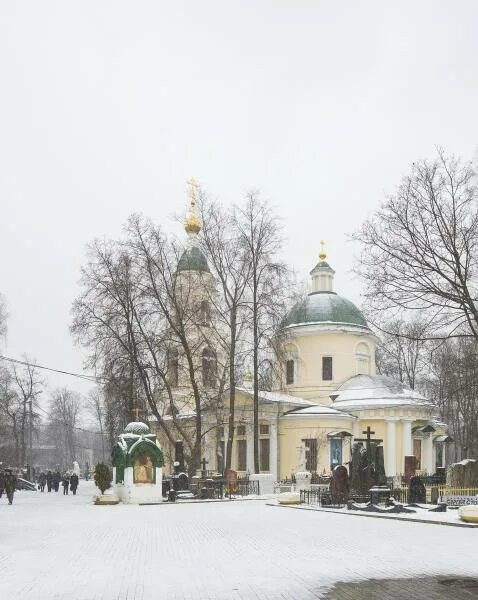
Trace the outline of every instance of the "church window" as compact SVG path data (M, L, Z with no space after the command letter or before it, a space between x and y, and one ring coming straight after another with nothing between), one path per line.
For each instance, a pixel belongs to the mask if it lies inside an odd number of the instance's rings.
M357 345L355 352L356 368L357 374L370 374L370 352L368 346L362 342Z
M269 435L269 425L267 424L260 424L259 427L259 431L260 435Z
M260 471L268 472L270 469L270 442L269 438L263 438L259 440L260 462Z
M242 471L247 471L247 442L244 438L236 441L237 447L237 470Z
M216 355L214 351L209 348L205 348L202 352L202 370L203 384L205 387L216 388L216 372L217 368L216 359Z
M309 438L307 439L303 439L302 441L304 445L305 453L305 469L310 472L317 472L317 438Z
M199 310L199 324L205 326L209 326L211 321L210 306L208 301L205 300L200 303Z
M293 384L294 382L294 360L290 359L286 361L286 384Z
M179 353L177 349L173 348L168 351L168 381L171 387L178 387L179 371Z
M244 425L238 425L237 428L237 435L240 436L245 436L246 434L246 426Z
M322 358L322 380L325 381L332 381L333 377L333 370L332 357L329 357L325 356L323 357Z

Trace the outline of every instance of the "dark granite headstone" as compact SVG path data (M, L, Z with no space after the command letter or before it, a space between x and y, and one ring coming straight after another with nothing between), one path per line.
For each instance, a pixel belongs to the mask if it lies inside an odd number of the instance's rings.
M174 490L178 492L178 491L182 491L190 489L189 488L189 479L186 473L182 472L177 474L172 477L173 485Z
M182 441L179 440L175 442L175 462L179 463L178 464L177 467L177 472L182 472L185 470L184 459L184 446Z
M348 501L349 493L348 470L342 465L338 465L333 469L332 476L332 480L330 484L330 488L331 500L333 504L344 504Z
M409 491L409 504L419 504L426 503L426 490L425 486L421 480L419 476L414 476L410 478Z

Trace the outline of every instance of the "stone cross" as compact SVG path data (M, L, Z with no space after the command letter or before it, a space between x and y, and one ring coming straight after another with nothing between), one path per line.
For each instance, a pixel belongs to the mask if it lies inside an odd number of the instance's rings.
M207 458L203 458L201 462L202 464L202 477L205 478L206 478L207 474L206 466L208 463L209 462L205 459Z

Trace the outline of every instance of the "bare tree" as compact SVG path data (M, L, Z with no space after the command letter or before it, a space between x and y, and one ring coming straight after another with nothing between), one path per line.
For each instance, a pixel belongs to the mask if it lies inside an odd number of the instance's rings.
M362 244L362 252L355 268L366 284L366 298L373 310L403 309L429 312L436 330L431 337L440 337L469 335L478 340L477 270L478 216L477 176L472 166L439 151L437 157L431 161L423 160L413 164L410 175L403 179L396 193L368 220L353 237Z
M43 380L39 374L34 361L29 360L25 355L23 364L13 364L12 369L12 381L13 387L21 403L21 409L18 428L19 433L20 453L19 460L21 465L26 464L27 460L32 464L33 460L33 435L35 428L36 408L39 397L43 391Z
M13 463L18 467L22 465L20 455L21 442L20 429L20 424L22 420L23 403L14 386L12 374L10 369L5 367L0 369L0 422L3 434L2 438L5 443L2 449L3 455L3 459ZM9 442L12 442L14 446L13 454L8 452Z
M96 387L88 391L85 401L85 407L92 416L95 422L98 427L101 439L102 461L106 462L105 447L105 438L104 440L107 415L107 409L103 390L99 387Z
M438 407L442 418L450 426L450 433L454 441L457 454L456 459L473 458L478 455L478 358L476 350L476 342L470 339L461 338L448 340L441 344L430 353L430 373L427 384L427 391L430 397Z
M256 192L250 192L247 197L245 205L236 211L234 224L239 233L239 242L244 249L244 256L250 265L247 306L249 323L252 335L253 405L254 473L260 473L259 448L259 386L260 378L266 366L271 367L274 363L271 359L271 349L273 340L279 330L280 321L285 312L287 297L289 271L285 264L278 259L278 253L282 250L283 244L281 225L268 204L260 200Z
M212 298L216 303L218 319L216 331L221 339L224 352L227 357L227 371L229 399L228 416L228 431L225 469L230 470L231 464L235 422L235 397L237 361L241 354L242 333L246 323L246 310L247 294L251 271L251 264L237 227L237 215L235 210L226 211L216 203L207 201L203 194L201 205L201 213L203 225L203 248L219 285L221 293L218 299Z
M428 375L429 369L429 344L426 340L430 326L428 322L420 320L407 321L401 317L390 321L381 322L381 340L376 353L376 365L379 373L399 380L411 389L415 389L422 379Z
M184 440L186 457L193 472L200 467L201 445L204 434L202 427L203 404L205 397L215 396L214 389L205 394L205 386L201 378L201 365L198 350L205 340L201 329L198 325L194 292L202 285L200 273L187 272L178 274L178 264L182 249L149 220L133 215L128 221L123 239L116 241L96 241L90 246L88 263L82 270L82 292L74 303L72 331L77 340L90 349L89 362L102 373L110 383L112 373L118 383L123 379L131 381L128 401L129 407L147 405L170 444L174 445L178 435ZM180 350L181 362L195 413L185 420L176 406L178 398L176 386L171 383L169 349ZM114 386L107 385L108 397L114 393ZM192 419L194 428L189 427Z
M77 458L76 454L77 446L77 429L79 425L81 405L81 399L80 395L66 388L54 390L50 403L47 424L47 431L50 437L54 440L56 445L58 462L62 468L71 467L73 463Z

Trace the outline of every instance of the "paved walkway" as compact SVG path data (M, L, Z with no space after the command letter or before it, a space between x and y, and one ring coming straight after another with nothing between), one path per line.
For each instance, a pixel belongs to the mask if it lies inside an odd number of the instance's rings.
M417 586L418 578L437 576L478 576L478 529L464 529L373 519L363 519L312 511L284 510L266 506L263 501L176 505L99 507L91 504L92 487L81 481L78 497L24 492L18 494L12 507L2 497L0 505L0 598L31 600L61 599L70 600L233 600L244 599L277 600L304 600L323 598L346 600L368 598L353 590L368 589L345 585L332 587L338 582L408 578L394 585L396 590L406 590L405 596L395 596L390 592L376 598L450 599L462 600L452 585L437 587L435 579L422 579L435 587L432 595ZM379 590L381 583L366 583L375 586Z

